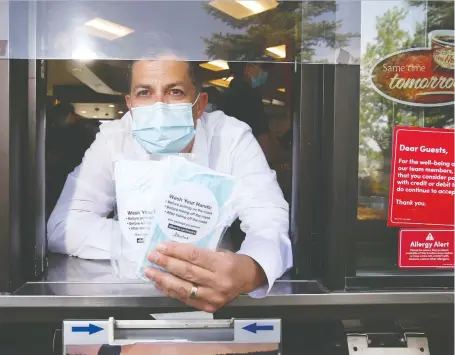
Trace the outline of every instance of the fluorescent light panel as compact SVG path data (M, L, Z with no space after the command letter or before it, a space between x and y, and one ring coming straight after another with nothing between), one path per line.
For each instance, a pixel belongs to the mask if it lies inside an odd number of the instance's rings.
M239 19L243 19L275 8L278 6L278 2L274 0L267 0L233 1L219 0L216 0L209 2L209 5L226 14L234 18Z
M277 46L266 48L266 53L271 56L275 58L280 59L286 58L286 45L280 45L278 46Z
M230 81L234 78L232 77L229 77L225 78L217 79L209 81L209 83L214 85L227 88L228 86L229 88Z
M216 60L200 64L201 67L212 71L219 71L228 70L229 68L229 66L227 62L223 60Z
M265 11L265 9L261 4L259 1L235 1L239 4L245 7L249 10L255 14L260 13Z
M124 26L115 23L101 18L96 18L89 21L84 24L86 31L91 35L109 40L114 40L125 36L135 31L134 30Z
M272 105L281 106L285 106L285 102L279 100L273 99L262 99L262 102L266 105Z

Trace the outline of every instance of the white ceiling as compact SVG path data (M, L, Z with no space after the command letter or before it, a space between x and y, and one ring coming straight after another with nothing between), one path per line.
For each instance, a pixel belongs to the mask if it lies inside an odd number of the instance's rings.
M103 103L74 103L75 112L82 117L89 119L99 119L103 120L114 119L118 119L122 117L127 109L126 105L119 105ZM109 107L113 105L115 107Z

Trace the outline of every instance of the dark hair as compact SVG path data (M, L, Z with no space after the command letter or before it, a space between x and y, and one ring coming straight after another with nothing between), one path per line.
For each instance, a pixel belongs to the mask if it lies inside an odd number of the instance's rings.
M53 107L52 110L56 115L60 115L65 116L71 113L75 113L75 110L73 105L69 103L65 102L60 102Z
M198 62L186 61L185 62L188 66L188 73L190 78L192 82L195 87L196 93L197 93L201 92L203 86L202 84L202 80L200 79ZM132 73L133 67L136 62L140 61L142 60L133 60L128 64L127 77L128 88L128 92L131 92L132 80Z
M229 67L230 71L234 76L235 77L242 77L244 74L245 68L248 63L249 62L243 62L236 61L238 62L229 62Z

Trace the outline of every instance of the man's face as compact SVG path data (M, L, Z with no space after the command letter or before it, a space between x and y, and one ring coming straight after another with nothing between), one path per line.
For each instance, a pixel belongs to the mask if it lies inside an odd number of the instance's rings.
M245 67L245 70L247 74L250 74L247 76L258 77L261 70L261 68L260 64L252 64L248 63Z
M187 103L193 104L197 97L196 89L189 75L188 62L173 60L164 60L144 61L137 61L133 66L132 71L131 85L130 94L126 96L126 101L130 111L133 107L152 105L158 102L163 102L168 104ZM208 97L206 93L201 93L197 101L193 107L193 119L195 122L203 113L207 104Z

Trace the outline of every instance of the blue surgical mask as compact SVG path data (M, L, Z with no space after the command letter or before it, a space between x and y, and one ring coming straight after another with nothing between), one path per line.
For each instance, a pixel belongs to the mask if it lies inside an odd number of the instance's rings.
M257 77L253 77L250 73L251 79L251 84L253 88L256 88L261 86L265 84L267 80L269 74L261 69L260 69Z
M185 149L191 141L195 135L194 120L193 122L192 108L199 98L199 95L193 104L189 103L185 103L169 104L160 102L147 106L140 106L132 108L132 134L141 146L147 151L152 154L178 153Z

